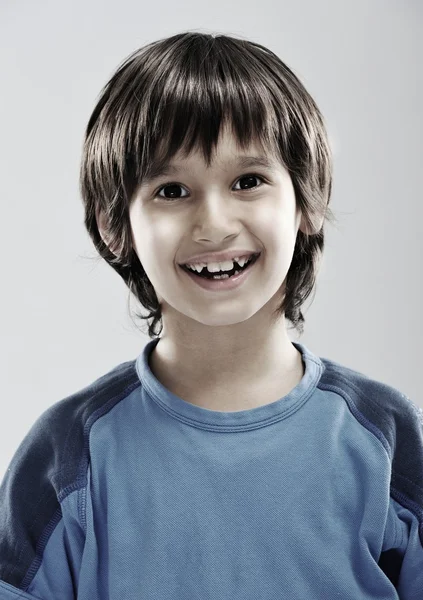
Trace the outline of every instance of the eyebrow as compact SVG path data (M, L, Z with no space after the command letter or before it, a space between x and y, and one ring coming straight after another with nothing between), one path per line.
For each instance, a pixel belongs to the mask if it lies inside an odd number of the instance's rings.
M256 166L259 166L270 171L276 171L277 167L275 161L268 157L263 155L259 156L239 156L236 160L228 161L226 164L240 168L248 168ZM178 173L185 168L182 166L178 167L169 163L165 164L165 165L153 167L149 175L143 178L143 185L145 185L160 177L171 175Z

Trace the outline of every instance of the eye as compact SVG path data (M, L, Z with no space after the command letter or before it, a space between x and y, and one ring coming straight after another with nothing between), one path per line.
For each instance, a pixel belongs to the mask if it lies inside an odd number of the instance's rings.
M155 197L161 198L165 200L176 200L186 198L187 196L180 197L176 197L168 198L158 193L168 188L171 188L171 194L177 194L177 188L184 188L181 184L174 182L169 182L157 190ZM240 182L243 180L250 180L247 185L251 184L251 180L259 179L265 182L265 178L256 174L247 174L239 178L236 183ZM255 186L252 188L239 188L235 191L248 191L246 192L254 191L256 187L261 187L261 183L259 186Z
M237 183L243 180L249 180L260 179L264 182L264 178L258 175L254 174L248 174L243 176L237 180ZM254 188L247 188L246 192L247 191L251 190L250 189L254 190ZM254 187L261 187L261 185L257 186ZM242 188L243 190L246 188Z

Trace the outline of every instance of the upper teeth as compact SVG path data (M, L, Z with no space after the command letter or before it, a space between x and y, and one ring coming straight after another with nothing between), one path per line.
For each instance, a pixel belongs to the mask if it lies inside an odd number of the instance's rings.
M209 272L228 271L234 269L234 261L241 267L243 267L247 261L251 259L253 255L249 256L239 257L234 257L234 259L222 262L201 263L191 264L186 264L186 266L193 270L200 272L205 266Z

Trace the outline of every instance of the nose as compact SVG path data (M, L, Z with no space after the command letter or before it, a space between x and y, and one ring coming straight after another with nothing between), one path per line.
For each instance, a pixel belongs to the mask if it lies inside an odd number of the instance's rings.
M217 243L237 235L242 228L239 211L236 210L234 200L227 197L219 193L209 193L202 198L198 203L198 207L194 214L192 223L194 234L198 241L202 241L209 240Z

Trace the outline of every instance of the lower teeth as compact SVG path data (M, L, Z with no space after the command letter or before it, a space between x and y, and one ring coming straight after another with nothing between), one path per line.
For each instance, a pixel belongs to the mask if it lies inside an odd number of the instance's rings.
M228 274L223 274L221 275L216 275L211 278L215 280L222 279L226 279L230 277ZM231 277L236 275L240 273L242 271L235 271L235 272Z

